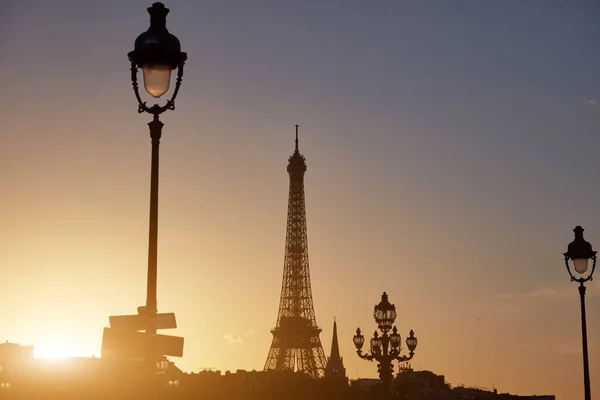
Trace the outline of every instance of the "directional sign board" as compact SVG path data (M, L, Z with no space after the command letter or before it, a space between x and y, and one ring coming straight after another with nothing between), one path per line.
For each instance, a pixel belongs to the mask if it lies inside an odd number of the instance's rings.
M175 336L167 335L157 335L152 338L154 346L160 354L167 356L182 357L183 353L184 338Z
M139 332L132 331L116 330L109 328L104 328L102 341L101 356L103 358L111 358L137 360L143 360L145 355L147 352L145 346L146 342L137 337ZM144 335L143 333L139 333L139 335Z
M147 316L137 315L133 315L128 315L110 316L109 319L111 328L118 329L123 329L137 331L145 330L147 327ZM175 329L177 326L174 313L160 313L156 315L156 329Z
M151 351L155 354L178 357L182 357L184 340L182 337L163 335L154 335L150 336L145 333L128 330L108 328L104 328L102 343L101 358L138 359L143 359L146 354Z

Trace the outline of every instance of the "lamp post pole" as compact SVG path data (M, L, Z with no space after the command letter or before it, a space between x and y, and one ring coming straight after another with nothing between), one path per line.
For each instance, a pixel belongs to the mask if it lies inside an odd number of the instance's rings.
M186 53L181 52L181 46L178 38L170 33L166 27L166 17L170 10L161 3L156 1L151 7L147 9L150 16L150 28L136 38L133 51L128 53L128 57L131 63L131 76L134 93L138 103L138 113L150 113L154 118L148 123L151 140L151 174L149 228L148 260L146 305L138 309L139 314L145 319L145 330L148 337L147 345L146 360L151 371L156 372L159 355L154 348L152 339L157 333L157 252L158 230L158 195L159 173L159 148L163 125L159 118L160 114L168 110L174 110L176 97L180 88L183 75L183 67L187 57ZM155 98L159 98L169 90L172 70L177 69L176 84L170 99L162 106L156 104L150 107L141 98L138 87L137 72L141 68L143 72L144 86L146 92Z
M156 335L157 295L157 265L158 219L158 196L159 174L159 147L163 124L158 118L158 114L154 114L153 120L149 123L152 150L151 153L151 177L150 200L149 231L148 261L146 311L148 312L149 323L146 331L148 335Z
M589 370L586 315L585 304L585 297L586 289L585 282L591 281L596 265L596 251L593 251L590 243L583 238L583 233L584 229L580 226L574 227L575 237L573 241L568 246L567 252L563 254L566 267L572 281L580 283L578 289L580 296L582 336L583 360L584 396L584 400L591 400L591 388ZM587 273L590 258L592 262L591 272ZM571 261L572 265L568 262Z
M393 361L405 362L412 359L418 342L412 329L406 342L409 351L409 355L400 356L401 349L401 337L397 330L396 326L393 326L392 334L388 334L393 325L397 315L395 305L389 303L388 296L384 291L380 303L375 306L373 316L381 333L381 337L376 330L370 342L370 353L362 354L362 349L364 342L364 338L359 327L352 339L357 349L357 353L360 358L370 361L376 360L378 363L378 371L383 387L383 394L387 399L391 394L391 384L393 377Z
M584 387L585 394L584 396L585 400L591 400L591 392L589 370L588 348L587 339L586 311L585 308L585 298L586 286L582 283L580 283L579 289L581 305L581 313L582 335L583 361Z

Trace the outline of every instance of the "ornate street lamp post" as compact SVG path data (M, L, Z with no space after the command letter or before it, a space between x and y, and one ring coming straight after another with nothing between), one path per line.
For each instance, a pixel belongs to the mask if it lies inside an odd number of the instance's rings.
M574 227L575 237L573 241L568 246L567 252L563 254L566 267L572 281L579 282L579 290L581 305L582 335L583 359L584 386L585 400L591 400L587 338L586 316L585 305L585 297L586 287L584 283L591 280L596 266L596 251L593 251L590 243L583 238L583 233L584 229L580 226ZM592 261L592 267L588 274L588 269L590 258Z
M159 146L163 124L159 119L159 115L168 110L172 110L176 107L174 102L180 88L183 74L183 67L187 57L186 53L182 52L179 40L166 29L166 17L170 10L161 3L157 2L147 9L150 15L150 26L148 30L140 34L135 41L134 50L128 53L128 57L131 63L131 76L134 93L138 103L138 113L150 113L154 117L149 126L152 146L149 233L147 289L146 307L140 307L140 314L146 316L146 334L151 335L156 335L157 295L157 244L158 220ZM177 69L176 85L170 99L162 106L156 104L150 107L142 99L138 90L137 73L141 67L143 74L144 88L153 98L159 98L169 90L172 70ZM156 354L149 354L149 362L154 365Z
M390 303L386 292L384 292L379 303L374 308L373 316L381 333L381 337L376 330L370 342L370 353L362 354L362 349L365 339L358 327L353 339L359 357L371 361L376 360L378 363L378 370L379 376L382 382L385 395L389 396L391 388L391 383L393 376L393 361L405 362L412 359L418 342L412 329L406 342L409 351L409 355L400 356L401 349L401 337L396 328L393 324L397 316L395 305ZM387 335L391 329L392 333Z

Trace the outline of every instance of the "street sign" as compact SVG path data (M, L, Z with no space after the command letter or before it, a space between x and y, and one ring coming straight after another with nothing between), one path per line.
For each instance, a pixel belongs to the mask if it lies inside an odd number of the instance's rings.
M120 329L124 329L134 331L146 330L147 326L146 316L140 315L120 315L118 316L110 316L109 319L111 328ZM160 313L156 315L156 329L173 329L177 328L175 313Z
M153 342L154 346L161 355L179 357L183 357L183 352L184 338L182 337L167 335L157 335L153 337Z
M111 358L137 360L143 360L145 355L147 352L145 346L146 342L142 338L138 337L146 334L133 331L117 330L109 328L104 328L102 341L101 356L103 358Z
M136 360L143 359L149 352L166 356L182 357L183 351L184 338L175 336L163 335L147 335L146 333L128 330L108 328L104 328L101 353L101 358L112 358Z

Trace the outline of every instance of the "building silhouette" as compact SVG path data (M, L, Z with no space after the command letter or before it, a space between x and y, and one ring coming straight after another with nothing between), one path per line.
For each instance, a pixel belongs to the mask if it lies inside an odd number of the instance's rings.
M296 370L305 373L314 378L323 377L326 364L326 360L319 335L321 331L316 322L312 297L309 268L304 183L304 174L307 169L304 156L299 152L298 143L298 125L296 125L296 131L295 152L289 157L287 169L289 176L289 195L283 279L276 327L272 331L273 339L263 370L292 371Z
M446 381L444 375L439 375L427 370L414 371L409 365L403 367L393 382L392 391L401 398L408 399L412 399L416 400L423 397L428 398L432 398L443 399L453 397L453 393L450 386Z
M507 393L498 393L498 389L488 390L478 388L459 386L452 389L453 396L453 400L526 400L555 400L555 395L518 395Z
M161 383L158 387L139 377L140 364L132 361L89 357L73 357L61 359L33 359L33 347L3 342L0 346L0 399L59 399L63 400L108 399L147 399L151 398L172 399L257 400L304 400L308 399L323 400L371 400L382 398L381 381L377 379L355 379L349 387L346 380L335 380L335 376L346 377L340 373L329 379L312 379L310 375L301 371L282 370L250 371L241 370L231 371L204 371L197 373L184 373L175 367L165 370L158 379ZM452 388L443 376L426 370L416 371L409 367L403 369L393 381L391 398L395 400L556 400L554 396L522 396L479 388L459 386ZM332 340L332 355L328 359L328 365L325 369L326 378L330 376L336 351L337 340ZM336 331L332 337L337 338Z
M337 332L337 324L335 318L334 319L332 341L330 356L328 357L326 366L325 371L325 379L347 382L346 370L343 363L343 357L340 356L339 346Z
M20 374L30 366L34 358L34 346L24 346L6 341L5 343L0 343L0 395L5 391L11 388Z

